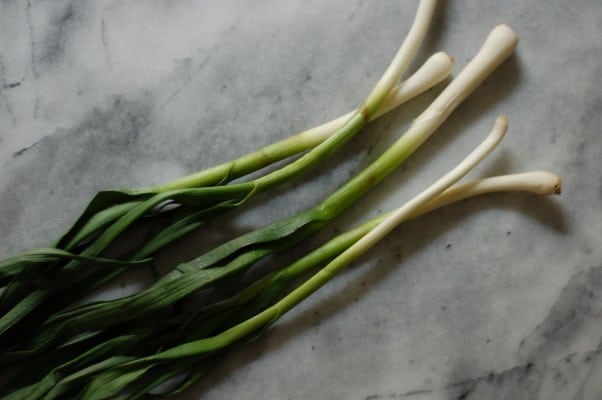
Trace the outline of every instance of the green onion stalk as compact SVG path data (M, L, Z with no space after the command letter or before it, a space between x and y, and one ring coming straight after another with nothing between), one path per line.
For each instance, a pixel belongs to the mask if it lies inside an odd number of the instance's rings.
M193 260L182 264L145 290L124 298L84 305L56 313L35 329L30 336L21 338L19 345L7 349L2 356L3 364L26 360L82 335L97 333L101 334L128 324L135 326L152 314L173 309L175 304L201 289L214 288L226 279L243 273L254 263L267 256L291 247L315 232L339 214L390 173L414 152L470 93L503 61L512 53L517 43L517 36L508 26L500 25L491 32L480 51L422 114L414 122L407 132L373 163L315 207L229 241Z
M131 257L131 261L136 262L144 259L169 243L196 228L206 219L243 204L251 197L292 179L324 160L361 130L378 112L389 97L392 108L395 97L391 92L410 62L426 32L436 4L436 0L421 0L414 23L392 62L362 105L348 116L339 128L300 158L281 168L251 181L227 185L200 187L195 186L214 183L219 175L219 168L154 188L129 191L104 191L94 198L84 213L69 232L59 240L55 247L69 252L76 249L84 241L89 240L77 255L89 258L97 257L131 225L166 202L170 201L195 208L194 212L171 225L148 242ZM125 267L107 272L102 268L98 274L89 275L95 270L87 269L82 271L80 259L74 258L45 271L44 279L40 278L40 269L35 266L21 267L27 263L17 257L3 266L12 273L20 269L13 266L18 263L22 270L5 286L0 298L0 343L8 343L26 328L31 328L33 315L37 312L39 317L55 311L51 305L72 302L75 296L68 296L56 303L48 302L45 311L39 308L51 295L79 283L79 289L85 288L84 292L88 292L123 272ZM303 134L291 142L269 148L224 167L228 179L262 166L265 159L274 160L286 157L314 144ZM285 150L290 144L293 150ZM37 282L43 281L42 288ZM77 289L73 293L80 295Z
M280 295L300 277L338 256L386 219L391 216L393 211L380 216L336 237L284 268L267 276L228 299L219 302L199 311L197 315L206 314L206 318L200 318L207 333L207 325L216 320L215 315L232 310L236 311L234 318L230 312L226 314L228 321L239 321L227 325L227 329L237 325L273 305ZM57 398L75 387L83 388L83 383L97 371L121 365L136 358L131 356L117 355L100 362L110 351L118 353L128 351L150 336L150 330L143 333L123 335L96 346L79 356L55 367L44 376L13 393L8 398L19 398L36 399L43 395L48 399ZM407 214L407 218L414 218L431 211L468 198L496 192L523 191L541 195L560 194L561 180L554 174L544 171L529 172L479 179L453 186L447 189L430 201L423 203ZM171 387L162 395L173 395L181 392L207 374L217 363L216 355L201 357L187 357L176 362L163 363L160 368L156 366L149 372L144 373L144 382L137 388L136 393L146 393L160 384L178 375L184 374L175 387ZM175 330L175 325L168 327L173 330L185 333L184 339L199 338L199 329L195 329L193 322L189 321ZM33 371L24 371L24 375L30 379ZM34 368L39 371L39 364Z
M127 388L129 394L127 398L138 398L162 383L178 375L185 374L176 386L163 395L172 395L180 392L202 377L215 366L217 357L223 348L231 348L250 335L263 329L331 279L338 272L374 244L396 225L409 218L414 218L432 210L466 198L488 193L504 191L527 191L542 195L560 192L560 179L551 173L540 171L481 179L442 190L455 182L472 168L499 143L506 129L505 117L501 116L497 121L488 139L457 167L433 185L399 209L383 215L333 239L285 268L265 278L228 300L214 305L223 314L225 309L247 304L253 299L264 305L255 314L210 337L193 341L153 355L137 359L131 356L116 355L76 372L69 373L83 358L101 354L104 347L125 342L130 346L143 337L124 336L98 346L82 356L56 367L42 379L15 392L9 398L37 398L43 394L47 399L58 398L69 390L86 388L81 398L87 399L114 398L122 389ZM273 303L278 294L295 279L329 260L329 264L282 299Z
M107 369L93 378L83 391L82 398L91 399L107 399L119 394L131 384L143 378L145 374L163 363L178 363L185 360L201 359L206 355L218 352L260 331L274 322L328 282L338 273L374 245L391 230L464 176L482 160L502 139L507 128L506 117L498 117L493 130L486 140L458 165L432 185L398 209L392 212L354 243L308 279L271 306L243 321L215 335L181 344L148 356L125 362Z

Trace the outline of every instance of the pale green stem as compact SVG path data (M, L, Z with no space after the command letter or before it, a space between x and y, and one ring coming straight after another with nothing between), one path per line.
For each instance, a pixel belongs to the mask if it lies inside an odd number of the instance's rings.
M380 107L409 64L424 36L432 18L436 4L436 0L420 0L417 13L413 24L407 36L389 66L363 104L337 132L302 157L287 166L261 177L255 180L255 190L260 191L267 189L287 180L305 170L310 166L330 155L333 151L356 134L364 126Z
M450 72L453 65L453 58L444 53L438 53L431 57L419 71L405 83L400 84L393 90L394 86L406 69L425 35L436 4L436 0L422 0L419 5L415 20L405 40L390 65L368 97L361 108L320 126L290 137L233 161L154 187L138 189L134 192L159 192L168 190L215 185L226 178L232 179L246 174L283 159L315 147L332 138L337 130L347 130L352 137L353 132L384 113L374 114L382 107L387 112L443 80ZM284 171L280 170L263 178L258 182L260 186L271 186L288 176L294 168L289 168ZM297 160L295 168L303 167L308 160L324 157L318 151L303 161Z

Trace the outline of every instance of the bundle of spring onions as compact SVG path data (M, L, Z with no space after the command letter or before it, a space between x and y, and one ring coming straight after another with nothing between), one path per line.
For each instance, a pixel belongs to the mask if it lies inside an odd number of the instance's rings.
M288 249L320 230L394 170L425 142L459 105L490 73L512 53L518 41L514 32L504 24L494 28L476 55L395 143L374 162L312 208L233 239L173 269L146 288L128 296L100 302L85 302L86 296L137 265L148 263L155 253L224 212L244 204L251 197L290 180L320 163L359 132L367 123L446 79L452 69L453 59L445 53L436 53L410 78L397 84L427 31L437 1L421 0L411 29L392 62L361 106L336 120L285 139L233 161L156 187L128 190L99 191L72 227L50 247L32 250L0 262L0 364L6 372L0 394L3 399L136 399L158 394L171 395L183 391L215 368L223 354L250 340L321 287L403 221L465 198L498 191L527 191L543 195L560 192L560 179L553 174L541 171L487 178L462 184L456 183L499 143L507 129L506 116L498 116L490 136L452 170L401 207L335 237L289 265L279 267L253 283L241 284L241 278L257 261ZM147 241L109 259L103 252L149 216L160 222L160 228ZM303 153L301 157L265 175L239 183L230 183L270 164Z

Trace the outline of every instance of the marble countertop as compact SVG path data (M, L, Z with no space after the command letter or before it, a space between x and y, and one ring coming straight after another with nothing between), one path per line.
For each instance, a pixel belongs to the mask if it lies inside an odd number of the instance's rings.
M399 204L450 168L484 137L497 113L507 113L511 128L500 147L471 177L539 169L551 170L564 178L561 197L545 198L518 193L483 197L449 207L403 225L337 279L280 320L261 339L229 356L215 373L180 398L185 399L257 398L278 399L597 399L602 397L602 173L600 158L602 147L602 4L597 0L479 1L441 0L432 27L413 64L412 71L435 51L446 50L457 59L456 72L474 55L492 27L503 21L515 29L521 38L516 54L493 73L408 162L305 246L313 246L333 234ZM312 0L147 1L1 1L0 7L0 259L35 246L45 246L67 228L95 192L107 187L135 187L158 183L225 161L337 116L359 104L381 74L404 37L415 12L416 1ZM440 85L403 108L380 119L317 170L258 199L246 210L213 225L227 236L246 231L313 205L377 156L401 133L441 89ZM174 263L197 255L203 250L193 236L162 257Z

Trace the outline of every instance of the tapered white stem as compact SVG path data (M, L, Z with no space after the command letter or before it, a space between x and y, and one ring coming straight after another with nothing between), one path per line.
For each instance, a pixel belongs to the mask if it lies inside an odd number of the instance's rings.
M386 98L383 104L373 118L377 118L388 112L439 83L449 76L453 68L455 61L453 57L445 52L437 52L430 57L417 71L406 80L394 87Z
M507 129L507 117L501 114L497 119L491 132L487 138L457 166L429 187L406 203L401 207L393 212L375 228L368 233L349 248L333 261L334 264L341 256L341 262L349 263L349 258L353 259L362 254L366 251L402 222L418 211L421 207L434 199L440 194L464 176L472 169L496 147L502 139Z
M370 118L370 121L380 117L429 89L440 83L451 74L454 64L454 58L445 52L438 52L429 57L425 63L413 74L406 80L396 85L385 99L383 104L378 110L375 115ZM347 113L333 120L300 133L298 135L306 144L308 148L316 145L323 141L345 123L353 114L356 110Z
M399 49L392 62L380 79L366 100L362 113L369 118L376 113L381 104L383 97L386 97L396 83L400 80L401 76L408 66L416 52L426 33L430 24L437 2L436 0L421 0L412 26L407 36L402 45Z
M477 54L432 103L414 122L405 136L412 147L417 147L425 141L436 128L440 126L465 98L496 68L514 51L518 42L518 38L515 32L506 25L498 25L491 32Z
M495 27L491 32L480 50L477 54L470 62L444 90L437 98L420 116L414 123L426 123L431 119L439 120L442 116L445 118L496 68L511 55L518 43L518 37L514 31L504 23Z
M434 199L421 207L412 214L412 218L467 198L490 193L499 192L521 191L541 195L560 194L561 188L561 178L551 172L543 171L532 171L522 173L512 174L485 178L455 185L446 190Z

